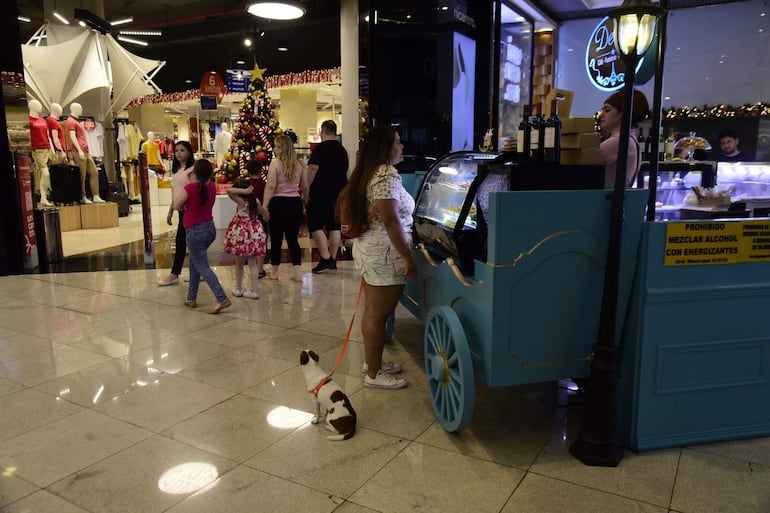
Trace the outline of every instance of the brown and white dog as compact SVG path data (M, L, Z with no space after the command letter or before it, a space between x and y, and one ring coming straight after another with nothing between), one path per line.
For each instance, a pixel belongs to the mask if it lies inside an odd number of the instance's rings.
M313 350L303 350L300 355L300 363L306 382L308 390L313 397L315 408L315 415L311 422L316 424L324 417L326 428L336 434L325 437L335 441L347 440L355 434L356 422L356 414L346 394L318 365L319 357ZM325 410L322 416L321 409Z

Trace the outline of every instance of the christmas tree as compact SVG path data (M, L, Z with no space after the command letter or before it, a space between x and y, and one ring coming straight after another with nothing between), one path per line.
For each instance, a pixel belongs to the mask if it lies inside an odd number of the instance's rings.
M274 137L282 132L274 115L272 102L264 86L263 74L266 70L256 65L252 73L252 80L239 112L239 120L233 130L233 137L229 151L225 154L223 163L215 174L216 183L231 183L240 176L247 177L246 165L249 160L256 160L262 164L262 177L266 178L269 165L273 155L273 143Z

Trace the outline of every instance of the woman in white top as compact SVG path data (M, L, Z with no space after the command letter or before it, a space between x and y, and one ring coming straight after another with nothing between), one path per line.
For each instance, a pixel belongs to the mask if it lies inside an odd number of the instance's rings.
M414 200L403 186L401 178L394 166L403 159L403 147L398 132L391 126L377 126L368 133L362 145L359 159L348 181L348 185L340 194L345 195L354 223L360 225L367 224L368 228L362 235L354 240L352 251L356 266L360 269L365 291L365 306L361 324L365 348L365 362L361 369L365 373L364 386L368 388L397 389L407 387L407 380L392 376L403 370L399 364L382 360L385 338L386 321L394 311L402 294L407 278L416 278L416 266L411 254L410 244Z

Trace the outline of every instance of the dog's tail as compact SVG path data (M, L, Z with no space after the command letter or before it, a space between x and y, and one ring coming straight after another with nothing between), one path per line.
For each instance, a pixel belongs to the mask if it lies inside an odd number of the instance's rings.
M325 437L328 439L334 441L342 441L347 440L350 438L352 438L355 433L355 431L351 431L351 432L337 434L335 435L329 435Z

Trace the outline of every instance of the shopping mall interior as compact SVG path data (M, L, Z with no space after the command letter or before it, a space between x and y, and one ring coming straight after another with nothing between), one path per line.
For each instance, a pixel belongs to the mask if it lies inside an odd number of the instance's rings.
M259 299L232 297L232 306L216 316L206 313L216 300L203 283L194 310L184 305L189 283L187 268L176 285L158 286L174 259L176 223L166 224L170 192L162 186L106 227L61 230L61 259L0 277L0 509L0 513L126 513L239 512L432 513L768 513L770 509L770 438L749 433L718 432L708 444L666 439L657 447L636 451L626 438L616 466L587 466L570 451L592 419L587 404L591 389L587 374L514 385L492 386L479 377L455 386L471 392L472 417L462 429L450 433L437 413L426 354L426 323L412 315L411 305L399 304L382 359L401 364L408 387L397 391L364 388L361 281L347 243L338 256L337 269L312 273L320 255L303 225L301 281L294 281L285 254L275 280L259 279ZM167 61L153 81L165 94L195 89L212 66L224 74L240 59L282 77L319 69L336 79L312 82L314 111L306 128L316 128L325 118L341 121L342 87L337 75L340 64L340 7L351 0L299 0L306 16L296 21L265 21L246 14L243 0L138 2L15 0L19 14L32 21L18 21L21 43L25 43L55 10L87 8L109 21L131 15L136 30L162 30L146 48L127 44L129 50L147 59ZM461 2L358 0L361 17L376 10L385 22L379 35L361 30L359 51L360 73L371 81L363 90L381 95L369 115L398 125L406 134L410 171L421 171L449 151L443 121L422 122L434 113L436 99L434 62L424 61L418 48L434 35L421 20L443 9L477 16L488 3L524 13L530 25L594 22L621 1L533 0ZM332 442L324 425L311 423L315 407L300 365L300 352L309 348L320 354L320 364L346 393L358 419L354 437ZM163 132L186 124L199 98L175 97L168 104L120 114ZM234 205L220 211L216 240L207 252L211 266L229 296L235 288L234 258L223 251L224 224ZM746 351L760 368L751 380L729 383L732 390L768 382L767 336ZM704 9L762 2L672 0L668 4L679 18ZM197 116L215 132L221 122L235 122L243 96L225 97L230 109ZM395 80L373 78L400 60L399 81L415 78L409 93ZM288 115L293 92L280 87L271 93L279 112ZM28 115L25 102L6 107L9 126ZM486 131L491 114L482 109L475 113L477 135ZM494 88L477 86L481 104L498 100ZM672 323L680 317L670 298L664 301ZM559 324L548 313L536 313L541 325ZM723 416L748 416L741 403ZM401 38L412 22L423 34ZM477 29L493 29L495 24L477 17ZM525 342L532 347L548 344L544 339ZM464 301L458 295L446 301L453 306ZM480 335L488 344L507 342ZM692 315L692 324L712 322ZM760 400L751 409L768 410ZM288 53L276 48L288 42ZM370 50L376 41L389 43Z

